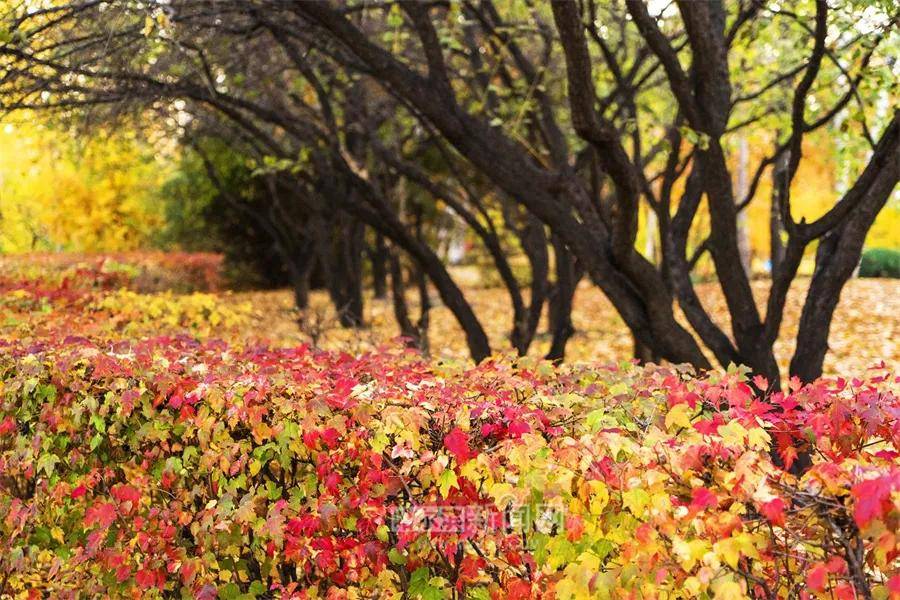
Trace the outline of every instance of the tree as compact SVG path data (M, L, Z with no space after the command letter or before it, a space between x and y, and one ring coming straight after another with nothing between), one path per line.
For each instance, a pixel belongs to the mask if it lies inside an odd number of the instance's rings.
M804 307L790 374L809 381L821 372L829 324L842 287L858 261L865 235L899 181L897 113L878 116L871 101L886 91L880 80L897 45L895 14L876 5L863 12L854 4L832 9L823 1L802 3L795 12L759 1L674 2L655 15L642 0L601 3L573 0L539 5L516 0L451 3L413 2L178 1L116 4L71 2L40 10L12 9L0 53L8 65L2 81L7 108L159 107L178 99L188 103L189 112L216 122L263 161L268 157L292 198L325 201L382 234L425 272L466 332L473 357L480 359L491 352L477 317L439 257L415 233L414 223L387 183L403 180L447 204L486 246L509 292L515 315L511 340L525 350L548 294L564 314L570 303L575 264L607 295L633 333L641 355L709 368L711 356L722 365L743 363L778 387L781 376L771 348L779 334L786 295L807 249L817 246L816 267ZM846 129L870 145L870 155L854 182L827 212L811 222L795 220L790 204L805 140L849 113ZM788 237L762 313L741 262L739 215L753 200L763 175L783 161L776 175L777 221ZM746 181L747 195L736 198L732 154L737 136L777 122L784 133ZM503 272L506 250L497 248L489 209L498 208L528 257L532 275L529 307ZM730 313L730 331L714 321L695 293L690 270L708 251ZM659 261L643 256L636 247L641 206L656 214ZM551 242L556 256L556 294L549 288L546 256ZM745 82L736 76L748 59L755 59L759 76ZM563 339L571 324L562 314L553 319ZM424 160L433 147L442 155L439 161ZM760 62L759 48L775 57Z

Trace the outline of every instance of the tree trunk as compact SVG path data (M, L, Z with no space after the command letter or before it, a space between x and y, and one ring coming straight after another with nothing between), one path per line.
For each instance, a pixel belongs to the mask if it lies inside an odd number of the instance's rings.
M551 336L551 343L550 348L545 358L557 362L564 361L567 342L575 332L571 318L574 296L581 275L574 258L557 235L553 235L551 239L554 250L556 279L549 293L548 319Z
M311 276L315 263L314 257L309 244L304 244L302 255L287 261L292 287L294 292L295 306L300 310L308 309Z
M782 238L784 230L780 214L780 205L783 200L784 190L786 183L790 151L785 151L776 161L772 173L772 197L769 222L770 240L770 268L771 278L775 281L784 262L786 251L785 243Z
M747 211L743 210L737 213L736 219L738 247L742 266L747 276L751 278L751 250ZM748 175L749 163L749 152L748 143L745 137L741 136L739 144L736 190L735 202L739 203L749 194L749 179Z
M403 338L408 346L418 348L419 346L418 331L410 319L408 307L405 296L406 284L404 280L402 267L399 258L395 252L389 252L388 261L390 269L391 293L394 315Z
M525 356L532 342L537 329L546 299L548 283L549 259L547 249L547 241L543 224L528 213L525 217L526 222L524 226L515 230L528 260L531 274L530 298L528 307L517 314L510 337L512 344L519 356Z
M857 203L838 226L821 238L816 257L816 266L802 311L797 337L797 348L790 364L790 373L806 383L821 376L824 358L827 351L830 325L843 288L859 261L866 236L878 214L892 194L900 178L900 122L896 115L876 148L872 158L863 173L840 202L855 199Z
M362 261L364 242L364 227L362 223L354 219L343 228L346 233L347 237L339 242L340 259L343 282L345 303L340 316L341 324L345 327L361 327L364 322L363 284Z
M418 346L425 357L430 356L430 340L429 335L431 302L429 294L428 284L428 280L421 268L416 270L416 280L419 293L420 307L420 315L416 325L418 336Z
M370 257L373 285L373 294L376 299L384 299L387 295L387 249L385 243L384 236L380 233L376 233L374 245L370 252Z
M822 367L828 347L828 333L842 290L859 262L868 231L900 180L900 112L896 112L894 117L878 144L872 158L863 173L840 201L856 200L856 204L840 224L820 239L816 259L816 267L806 295L797 335L797 348L791 361L790 372L802 381L812 381L822 375Z

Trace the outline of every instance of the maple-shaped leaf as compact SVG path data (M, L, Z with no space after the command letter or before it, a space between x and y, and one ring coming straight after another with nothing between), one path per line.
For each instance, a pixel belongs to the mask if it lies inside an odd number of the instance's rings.
M692 489L692 499L690 505L691 509L698 511L708 508L715 508L718 504L718 500L715 494L706 488L702 487Z
M900 488L900 468L894 472L877 478L866 480L853 486L851 492L855 501L854 518L858 526L862 528L872 520L882 516L889 501L893 489Z
M826 567L823 563L816 563L808 572L806 578L807 586L813 591L819 592L824 591L827 581L828 573Z
M105 529L111 525L115 520L117 515L115 505L111 503L106 502L96 504L88 508L85 513L85 524L89 526L96 524Z
M460 463L466 462L472 455L469 446L469 439L467 434L458 427L452 430L444 439L444 446L457 460Z
M759 508L761 514L772 523L776 525L783 526L785 523L785 516L784 512L785 508L785 501L781 498L775 498L762 504Z

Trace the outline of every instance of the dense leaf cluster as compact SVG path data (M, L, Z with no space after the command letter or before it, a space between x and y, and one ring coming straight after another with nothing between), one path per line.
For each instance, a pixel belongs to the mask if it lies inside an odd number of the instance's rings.
M357 357L307 348L267 348L207 338L205 330L154 321L163 336L121 322L144 317L108 305L104 310L120 316L104 329L97 320L75 318L87 309L77 299L54 299L52 304L20 307L17 316L32 323L30 336L7 326L0 347L0 591L31 597L154 597L419 598L756 597L894 598L900 594L899 380L881 367L856 380L822 380L762 398L755 391L767 383L738 371L698 375L686 368L587 365L554 367L545 362L493 358L474 368L423 361L410 351L387 349ZM90 291L90 302L151 306L159 296ZM798 449L810 451L813 465L799 478L787 471ZM3 294L3 303L22 302L31 290Z

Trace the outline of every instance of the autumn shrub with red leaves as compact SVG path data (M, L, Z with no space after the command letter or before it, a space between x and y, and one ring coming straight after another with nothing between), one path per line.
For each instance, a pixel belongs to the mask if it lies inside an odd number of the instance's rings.
M50 296L54 290L64 295L71 295L72 290L128 288L138 292L147 293L169 290L180 292L206 292L219 290L222 286L222 255L210 253L167 252L155 251L134 251L128 252L96 254L78 253L32 253L0 256L0 292L8 292L20 289L38 291Z
M525 359L494 358L476 367L424 360L395 347L359 356L309 349L256 347L192 333L154 335L119 321L108 327L63 327L58 315L84 307L63 303L17 314L35 323L34 333L20 339L7 327L0 342L0 594L12 597L361 598L900 598L900 380L882 366L856 378L825 380L762 397L753 391L769 387L739 371L698 375L683 367L578 365L558 367ZM799 451L811 457L812 466L798 477L787 471Z

